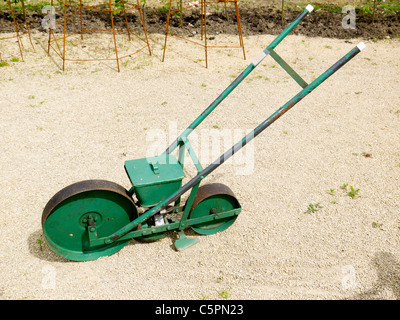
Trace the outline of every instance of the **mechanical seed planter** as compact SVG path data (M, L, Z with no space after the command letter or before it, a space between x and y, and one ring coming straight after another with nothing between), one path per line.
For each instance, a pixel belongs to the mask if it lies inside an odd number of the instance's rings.
M308 5L304 11L222 92L220 96L207 107L194 121L161 155L147 158L125 161L125 170L132 184L129 191L114 182L102 180L88 180L75 183L61 190L52 197L45 207L42 216L42 226L46 242L54 252L70 260L83 261L92 260L115 253L123 247L132 239L144 241L154 241L163 238L166 232L177 231L180 238L174 242L177 250L182 250L198 242L197 238L187 238L184 233L185 229L191 227L196 233L207 235L223 231L234 223L241 211L241 207L238 200L230 188L225 185L217 183L200 185L205 178L236 152L243 147L356 55L365 47L364 43L360 43L312 82L308 84L273 50L305 16L313 10L313 6ZM188 139L189 135L259 64L268 54L302 87L301 91L206 168L202 167ZM182 186L183 177L184 157L186 149L196 167L197 175ZM186 203L181 204L181 196L190 190ZM179 151L177 158L171 154L177 147Z

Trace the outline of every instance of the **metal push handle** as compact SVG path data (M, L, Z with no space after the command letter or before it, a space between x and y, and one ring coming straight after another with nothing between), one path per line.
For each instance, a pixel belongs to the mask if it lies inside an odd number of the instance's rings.
M232 148L228 150L211 164L199 173L176 192L168 198L116 232L105 239L106 243L110 243L117 240L132 230L150 217L156 214L165 208L179 197L192 188L234 154L248 143L285 113L317 87L326 80L361 51L365 48L365 44L361 42L348 53L328 69L291 99L240 141L235 144Z
M179 142L182 137L186 137L209 115L231 92L247 77L268 54L270 54L270 50L272 50L294 29L307 14L311 12L315 8L309 4L303 11L303 12L298 15L293 22L286 27L260 55L256 57L244 71L221 93L194 121L190 124L188 128L184 130L172 144L165 150L163 154L168 154L172 152L179 144Z

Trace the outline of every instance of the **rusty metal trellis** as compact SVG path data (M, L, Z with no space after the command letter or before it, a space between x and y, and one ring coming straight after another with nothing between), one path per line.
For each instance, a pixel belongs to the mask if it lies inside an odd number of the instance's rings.
M24 23L18 23L13 10L10 0L7 0L7 2L13 22L0 22L0 24L9 24L14 25L14 28L16 35L7 37L0 38L0 40L3 40L16 38L18 43L21 59L23 62L24 60L22 50L23 46L21 38L23 35L28 34L31 45L34 51L35 52L36 52L34 46L32 42L30 31L26 18L26 13L25 9L24 2L23 0L20 0L23 12L23 15ZM2 57L0 51L0 62L2 62Z
M63 63L62 69L65 70L65 61L73 61L77 62L90 61L95 61L116 60L118 72L120 72L120 67L119 60L134 55L147 47L150 55L152 54L146 30L140 5L138 0L136 6L123 0L118 1L119 6L117 9L116 6L117 1L113 0L109 0L101 4L91 5L84 5L83 0L79 0L79 4L67 3L67 0L63 0L64 13L64 17L62 21L56 22L56 24L63 24L63 37L57 38L51 25L49 27L48 53L50 53L50 48L52 48L58 56L62 59ZM66 58L66 38L67 38L80 32L82 41L84 32L100 32L103 31L112 31L114 46L115 58L103 58L81 59ZM109 13L111 24L111 29L85 29L83 25L83 17L82 13L83 9L94 10L102 12ZM144 43L145 45L133 52L119 56L118 52L116 34L118 32L126 32L130 41L132 35ZM128 20L126 12L132 10L138 10L144 34L144 38L133 32L129 27ZM67 34L67 22L73 18L79 11L80 19L80 27L78 31ZM120 12L123 12L126 28L118 29L115 28L114 15ZM71 7L73 12L68 18L67 7ZM51 0L51 6L53 6L53 0ZM60 46L59 41L63 41ZM55 46L52 45L54 41Z
M170 19L172 14L181 13L186 9L192 8L196 6L195 4L191 4L185 7L179 8L175 10L172 9L172 0L169 0L169 8L166 25L165 38L162 62L163 60L164 62L168 35L171 35L201 46L205 48L205 55L206 69L208 66L208 48L241 48L243 51L243 56L246 61L245 47L244 46L243 37L237 0L200 0L200 27L201 41L204 40L204 44L181 36L176 34L169 31L169 27ZM237 24L239 37L239 46L227 46L209 45L207 42L207 4L213 4L222 3L234 3Z

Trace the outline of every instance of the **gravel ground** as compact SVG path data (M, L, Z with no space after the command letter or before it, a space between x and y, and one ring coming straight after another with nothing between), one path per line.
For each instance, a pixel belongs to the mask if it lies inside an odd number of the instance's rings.
M1 147L0 252L0 298L8 299L400 299L400 96L399 85L400 63L400 44L399 40L367 41L367 48L236 155L207 178L205 182L223 182L234 191L243 209L234 225L222 233L201 237L198 244L182 252L173 249L176 233L168 233L164 239L148 244L132 241L116 254L88 262L70 262L54 254L44 242L40 221L43 208L52 195L69 184L86 179L104 179L116 182L128 189L130 184L123 167L125 160L140 158L161 152L274 38L268 35L245 37L247 62L239 49L209 49L209 69L205 68L203 48L173 38L169 39L165 62L161 62L164 35L151 34L152 57L145 50L121 62L121 72L117 73L115 61L77 63L67 61L65 73L60 72L61 61L53 51L49 58L46 53L46 34L33 32L35 54L24 36L25 61L12 62L11 57L19 57L18 47L14 40L2 41L0 51L10 65L0 68L1 97L0 104ZM300 88L269 56L204 122L192 136L203 166L211 162L228 146L258 124L298 92ZM288 36L276 51L308 81L314 79L355 46L361 39L342 40ZM91 35L82 42L70 38L68 56L105 54L110 52L110 35ZM220 35L214 41L237 43L237 37ZM224 138L215 139L214 150L207 141L213 131ZM135 43L121 41L121 49L129 50ZM354 198L349 196L350 186L359 192ZM194 166L187 165L188 178L194 173ZM188 237L196 236L189 230Z

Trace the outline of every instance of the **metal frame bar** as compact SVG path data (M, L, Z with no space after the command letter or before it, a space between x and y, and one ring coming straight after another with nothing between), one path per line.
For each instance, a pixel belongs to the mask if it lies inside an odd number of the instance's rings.
M117 240L120 241L144 236L148 235L177 230L181 230L182 221L172 218L170 223L159 226L148 227L137 230L131 231L125 234ZM217 219L221 219L231 217L240 214L241 208L240 208L220 213L212 214L203 217L197 218L192 218L185 221L184 227L186 227L212 221ZM111 243L108 237L101 238L94 238L90 240L90 246L102 245L105 243Z
M200 31L201 39L203 42L203 32L204 34L204 44L178 35L169 31L170 15L178 12L182 12L187 9L195 7L195 5L192 5L174 10L171 10L172 4L172 0L169 0L169 9L166 24L164 45L162 62L164 63L167 44L168 35L174 36L192 43L202 46L205 50L205 56L206 68L208 68L208 48L242 48L243 52L243 57L246 61L246 55L244 45L242 30L237 0L218 0L214 1L210 0L200 0ZM206 8L208 3L226 3L234 3L235 12L237 23L239 39L239 46L216 46L207 44L207 17Z
M269 49L270 56L290 75L299 85L303 88L307 87L308 83L302 79L300 75L299 75L272 49Z
M79 1L79 5L69 4L68 5L67 0L63 0L64 10L64 20L55 24L63 23L63 36L57 39L52 28L49 28L48 53L50 53L50 48L52 48L63 61L63 65L62 70L65 71L65 61L83 62L88 61L109 61L113 60L117 62L117 69L120 73L120 68L119 61L124 58L133 56L147 47L150 55L152 54L140 5L139 4L139 0L136 0L137 6L123 0L122 1L122 9L115 10L112 8L113 2L109 0L104 3L96 5L84 5L82 0ZM79 33L81 34L81 38L83 41L83 32L104 31L112 32L114 45L115 58L104 58L82 59L76 59L66 58L66 38L74 34ZM111 29L87 29L83 28L82 13L82 9L86 9L98 11L109 12L111 24ZM129 53L122 56L118 55L116 32L123 32L126 31L130 41L133 34L137 38L145 43L145 45L134 52ZM143 28L145 38L144 39L129 29L129 26L126 14L127 10L137 10L140 16L140 20ZM80 30L67 35L67 21L71 20L79 11L80 15ZM116 29L114 25L114 15L117 11L121 11L124 16L126 28L122 29ZM76 10L67 18L67 7L76 8ZM58 43L59 40L62 40L63 44L61 49ZM53 47L52 42L55 42L59 52ZM51 6L53 6L54 0L51 0ZM132 6L127 8L124 6Z
M0 23L1 24L13 24L16 35L15 36L0 38L0 40L3 40L17 38L18 45L21 58L21 61L24 61L23 52L22 53L23 44L21 38L23 35L28 34L30 42L34 52L36 52L34 45L33 45L29 26L26 17L26 12L24 2L24 0L21 0L21 4L24 18L24 24L21 24L17 22L14 13L10 0L6 0L7 3L10 11L13 22L6 22ZM2 62L2 56L0 51L0 62ZM19 27L26 30L21 32L20 28Z
M199 174L203 169L199 160L196 154L187 137L183 137L179 140L183 143L180 146L180 148L184 148L183 147L187 150L190 157L191 157L194 164ZM183 168L183 164L182 162L182 166ZM179 151L181 151L180 149Z

